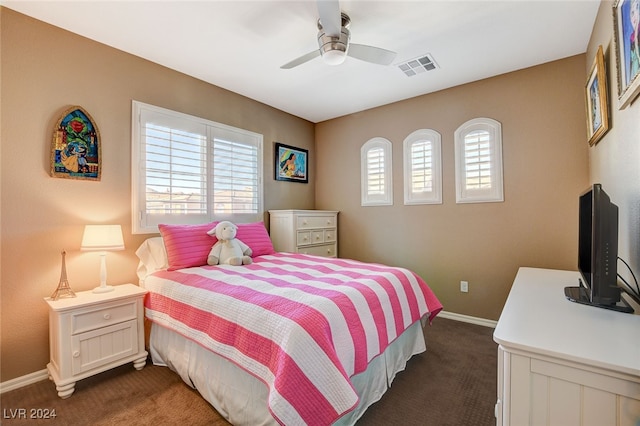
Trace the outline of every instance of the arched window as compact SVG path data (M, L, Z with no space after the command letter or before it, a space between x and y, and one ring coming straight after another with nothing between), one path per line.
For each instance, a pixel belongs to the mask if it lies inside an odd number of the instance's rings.
M403 142L404 188L404 205L423 204L442 204L441 135L436 131L429 129L420 129L410 134Z
M392 182L392 145L390 141L384 138L378 137L368 140L361 148L361 205L366 206L393 205Z
M466 122L456 130L455 135L456 203L503 202L503 176L502 153L501 123L489 118L477 118Z

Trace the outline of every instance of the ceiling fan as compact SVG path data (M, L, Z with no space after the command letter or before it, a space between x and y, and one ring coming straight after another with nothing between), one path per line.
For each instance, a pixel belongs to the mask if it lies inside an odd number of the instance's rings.
M330 65L338 65L344 62L347 56L375 64L388 65L394 60L396 53L385 49L366 45L350 43L350 32L349 28L351 21L348 15L340 11L339 1L335 0L317 0L319 18L317 24L319 49L312 51L281 66L280 69L290 69L307 62L319 56L323 58L324 62Z

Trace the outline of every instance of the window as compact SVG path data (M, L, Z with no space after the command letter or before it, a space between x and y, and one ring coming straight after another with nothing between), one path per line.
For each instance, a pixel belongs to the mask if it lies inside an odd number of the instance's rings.
M156 233L158 223L202 223L207 221L224 219L239 222L259 220L262 214L262 135L184 114L134 101L132 111L132 216L133 233Z
M393 205L392 184L392 146L391 142L383 138L378 137L370 140L363 145L361 149L361 206Z
M442 204L441 146L441 136L438 132L428 129L421 129L410 134L403 142L404 168L404 205L421 204Z
M455 133L456 199L458 203L497 202L503 201L503 177L502 154L501 123L488 118L479 118L468 121L458 128Z

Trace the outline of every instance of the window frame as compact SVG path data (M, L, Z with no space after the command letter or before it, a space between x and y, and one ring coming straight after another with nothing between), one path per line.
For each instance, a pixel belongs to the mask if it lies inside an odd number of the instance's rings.
M380 137L374 137L363 144L361 148L361 206L384 206L393 205L393 191L392 168L392 143L387 139ZM382 194L369 194L369 182L368 153L375 149L382 149L384 158L383 179L384 190Z
M404 205L410 205L435 204L442 204L442 169L441 146L441 134L433 129L419 129L408 135L403 142L403 166L404 188ZM428 141L432 144L431 149L432 191L414 192L413 187L412 148L414 144L423 142Z
M502 143L502 134L501 123L493 119L484 117L470 120L462 124L455 132L454 142L455 146L456 201L458 203L504 202L504 195ZM471 133L477 131L486 131L489 135L490 157L490 169L492 184L490 188L482 189L469 189L466 185L467 176L466 172L465 153L465 138Z
M131 206L132 234L139 234L159 233L157 223L178 224L193 224L216 220L228 220L239 223L262 220L264 197L263 168L263 135L253 132L183 113L133 100L132 105L131 162ZM188 127L193 126L205 129L206 145L207 150L204 169L206 186L205 197L206 211L201 214L180 214L150 215L146 213L146 165L147 151L143 151L146 144L143 140L145 124L142 123L142 116L144 112L165 116L168 122L174 120ZM224 214L214 213L215 201L213 197L214 181L213 159L215 155L213 148L215 138L230 135L238 138L235 142L244 143L256 147L256 188L257 192L256 213L236 213Z

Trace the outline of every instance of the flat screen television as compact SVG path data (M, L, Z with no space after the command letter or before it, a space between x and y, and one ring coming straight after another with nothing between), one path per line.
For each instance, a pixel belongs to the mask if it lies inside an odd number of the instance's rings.
M624 312L633 312L632 308L621 297L621 289L617 284L618 232L618 208L602 188L601 184L595 184L579 196L578 269L580 273L579 286L565 288L565 295L571 301Z

